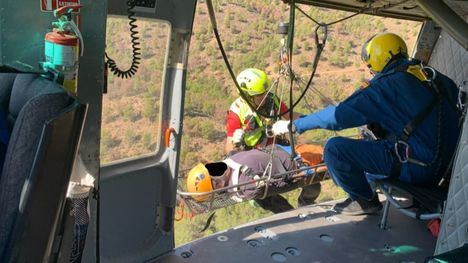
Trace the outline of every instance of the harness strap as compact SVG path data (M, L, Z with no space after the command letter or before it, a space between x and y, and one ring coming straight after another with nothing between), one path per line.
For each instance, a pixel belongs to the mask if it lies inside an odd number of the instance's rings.
M410 163L425 167L430 166L435 162L440 159L441 152L439 148L441 143L440 132L440 117L437 123L437 133L438 131L437 140L437 150L436 155L433 160L429 164L409 157L409 146L407 142L410 136L417 128L427 117L433 110L437 105L441 105L442 101L445 96L443 96L444 93L440 90L437 84L436 75L437 74L435 70L431 68L428 68L432 74L430 80L429 78L427 83L425 80L421 80L420 77L414 75L410 72L408 72L409 65L402 65L396 67L394 71L397 72L407 72L416 78L424 84L430 91L433 95L433 98L430 103L413 118L403 129L402 134L398 137L396 137L395 144L395 152L397 159L400 163ZM401 145L404 147L403 152L405 156L403 159L399 150ZM440 110L439 115L441 114L442 109L438 109Z
M401 140L406 141L410 138L409 137L414 131L426 118L441 101L441 97L439 94L438 96L434 96L434 97L430 103L421 111L403 128L403 132L401 136L400 137Z
M233 186L234 185L238 185L239 183L239 179L240 173L244 173L248 171L249 169L250 168L246 166L238 163L231 159L232 158L228 158L223 161L229 168L233 169L233 172L230 179ZM237 192L238 190L238 188L236 187L232 189Z

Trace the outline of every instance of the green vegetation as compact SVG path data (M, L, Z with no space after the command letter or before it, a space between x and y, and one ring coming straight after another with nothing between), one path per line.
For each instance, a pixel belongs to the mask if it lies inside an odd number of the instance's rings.
M102 142L101 153L103 163L154 151L159 122L161 85L168 32L168 26L151 21L140 21L142 36L142 63L136 77L131 80L122 80L109 76L109 92L104 98ZM198 2L188 62L181 158L181 170L189 169L196 163L222 159L224 154L224 131L226 111L238 94L223 62L211 29L206 5ZM272 81L278 78L278 59L281 37L275 33L279 22L288 20L288 7L279 0L214 0L220 34L235 74L247 67L264 68ZM419 29L418 23L360 15L329 27L329 35L312 84L313 88L337 103L344 99L361 86L362 82L371 77L359 58L361 43L374 34L384 31L396 32L404 37L411 49ZM206 221L206 215L199 215L190 220L186 218L176 224L176 246L197 238L269 215L270 214L247 203L242 203L229 208L219 209L208 231L198 233ZM293 69L300 78L307 82L316 50L313 33L315 25L304 16L298 12L294 42ZM130 64L130 57L127 20L111 20L108 25L108 34L107 53L124 67ZM298 137L298 143L325 143L326 139L337 135L354 137L358 134L355 128L336 132L321 130L310 131ZM326 101L311 89L294 111L306 114L320 109L327 105ZM315 7L301 6L305 12L319 21L331 22L350 14ZM343 193L329 181L324 184L319 202L345 197ZM279 77L280 84L276 92L284 101L288 101L289 80L284 77ZM299 190L286 194L290 202L295 205ZM304 87L294 88L294 95L296 99Z
M142 39L142 60L137 73L132 79L120 79L109 72L108 83L108 92L103 99L103 127L101 137L101 162L105 163L149 153L156 149L157 133L159 125L158 117L160 110L159 102L162 82L162 77L167 40L169 33L167 25L161 23L139 20L138 24ZM108 31L106 53L116 61L121 69L127 69L131 63L131 48L127 18L110 18L107 25Z

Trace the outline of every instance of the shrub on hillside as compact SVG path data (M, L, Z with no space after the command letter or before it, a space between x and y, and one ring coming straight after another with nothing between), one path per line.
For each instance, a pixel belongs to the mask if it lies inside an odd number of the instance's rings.
M144 117L151 121L153 121L157 119L159 113L159 109L157 101L153 98L149 97L145 97L144 99L144 103L143 112L142 111L143 117Z
M121 115L123 118L129 121L134 122L140 119L141 117L139 112L135 111L132 105L127 104L122 108Z
M103 130L102 134L101 135L101 145L103 146L102 151L105 152L109 151L114 148L120 145L121 141L121 140L112 136L107 130Z

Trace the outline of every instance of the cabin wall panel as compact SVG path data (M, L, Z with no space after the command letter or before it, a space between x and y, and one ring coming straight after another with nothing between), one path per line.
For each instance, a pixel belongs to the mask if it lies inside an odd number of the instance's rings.
M440 232L436 248L435 254L440 254L457 248L468 242L468 119L465 119L459 145L457 152L456 159L449 190L448 198L443 218L441 224ZM429 64L453 79L458 86L468 79L468 52L463 48L445 32L442 33L436 45Z

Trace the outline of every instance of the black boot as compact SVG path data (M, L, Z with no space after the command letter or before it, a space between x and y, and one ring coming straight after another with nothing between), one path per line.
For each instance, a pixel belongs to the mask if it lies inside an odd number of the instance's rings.
M356 199L358 200L352 200L351 198L347 198L345 201L336 204L333 208L333 210L339 213L350 215L356 215L373 214L377 213L382 209L382 205L379 200L376 193L371 201L361 198Z
M261 207L266 210L268 210L276 214L292 210L294 209L284 197L280 195L274 195L272 196L267 197L264 199L255 199L256 203Z
M298 198L298 207L306 206L309 205L314 204L317 198L321 192L321 186L320 182L316 183L302 187L302 189L301 193Z

